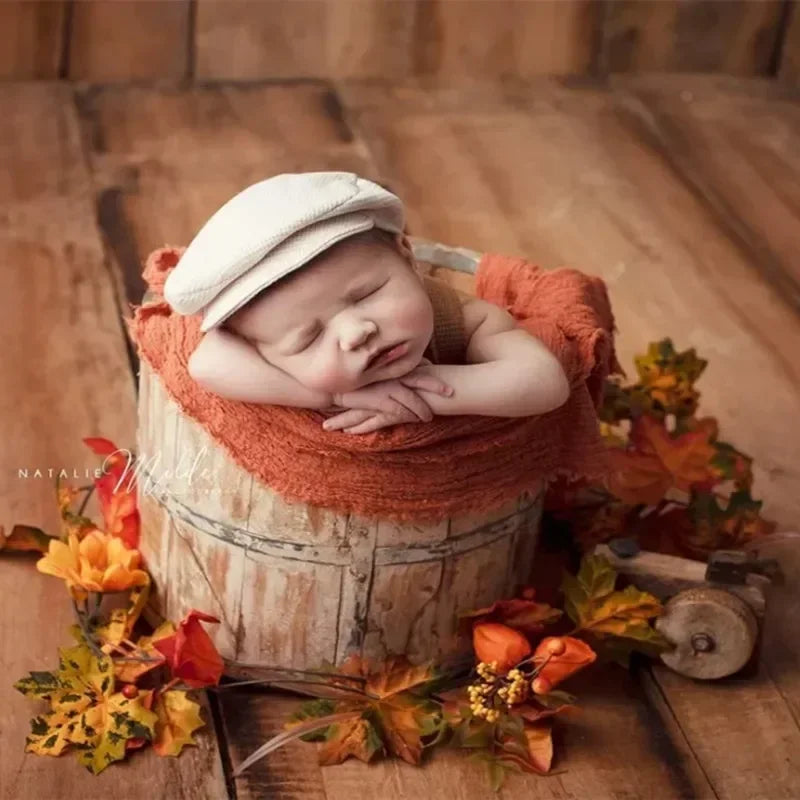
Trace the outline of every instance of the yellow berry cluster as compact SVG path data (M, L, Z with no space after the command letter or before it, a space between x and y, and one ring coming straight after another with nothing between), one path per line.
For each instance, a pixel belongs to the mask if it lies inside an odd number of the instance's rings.
M520 669L513 669L503 676L498 676L498 663L494 661L489 663L479 662L476 668L480 680L467 688L470 701L470 707L474 716L483 718L490 722L498 721L501 712L500 708L495 707L495 699L509 708L525 700L528 693L528 678Z
M528 683L526 675L520 670L515 668L509 671L506 677L511 683L498 689L498 694L502 700L504 700L509 708L516 704L523 702L526 698L528 693Z
M483 717L489 722L495 722L499 717L499 711L491 707L496 687L498 663L494 661L490 663L481 662L477 665L476 669L481 680L469 686L468 691L471 709L475 717Z

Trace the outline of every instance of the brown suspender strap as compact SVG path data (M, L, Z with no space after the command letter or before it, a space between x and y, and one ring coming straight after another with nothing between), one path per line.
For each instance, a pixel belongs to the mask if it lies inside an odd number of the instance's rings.
M443 282L428 276L423 276L424 285L432 304L434 315L434 333L425 354L433 363L446 364L461 364L465 362L466 340L463 313L458 293L451 287Z

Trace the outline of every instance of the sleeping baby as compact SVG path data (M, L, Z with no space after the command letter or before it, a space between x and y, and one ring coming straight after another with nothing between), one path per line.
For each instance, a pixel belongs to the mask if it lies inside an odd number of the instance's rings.
M165 282L164 297L178 314L201 313L204 336L188 360L189 375L204 388L225 398L319 410L326 430L360 434L399 424L430 421L434 415L470 414L511 417L543 414L560 406L569 398L569 383L559 361L538 339L516 326L513 317L502 308L460 292L420 271L404 231L404 209L398 197L376 184L346 171L279 175L246 188L218 210L194 238Z

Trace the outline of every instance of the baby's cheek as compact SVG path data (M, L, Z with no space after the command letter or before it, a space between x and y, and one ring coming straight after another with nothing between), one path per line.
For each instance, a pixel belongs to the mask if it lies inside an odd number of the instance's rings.
M350 391L354 388L350 384L347 377L342 374L336 365L325 365L323 364L316 367L310 367L304 371L304 376L294 376L311 389L333 393L339 392Z
M413 332L419 334L430 334L433 329L433 317L432 310L429 306L419 302L409 302L398 307L395 311L395 319L399 327L408 332Z

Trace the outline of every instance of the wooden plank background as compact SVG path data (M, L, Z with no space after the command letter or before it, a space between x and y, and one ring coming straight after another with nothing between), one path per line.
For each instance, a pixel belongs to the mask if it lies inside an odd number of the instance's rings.
M33 524L55 533L59 522L53 478L46 472L94 470L99 461L80 440L85 436L106 436L123 448L135 445L135 384L121 323L119 301L95 218L95 199L72 92L67 85L43 83L0 87L0 105L4 122L0 129L0 264L2 357L0 363L0 427L4 444L0 451L0 522L8 531L14 523ZM30 719L47 704L30 700L13 689L12 683L32 670L56 669L59 647L73 644L67 628L75 621L63 582L37 572L32 557L4 555L0 562L2 613L0 620L0 705L4 711L0 730L0 798L66 798L196 797L219 800L226 792L213 724L199 736L199 745L178 759L160 758L151 750L141 753L137 765L108 770L93 779L71 754L59 760L24 754ZM102 519L95 504L89 506L93 519ZM86 485L89 479L68 480L71 485ZM202 715L211 724L208 705ZM28 478L17 471L28 468ZM45 477L33 476L37 468Z
M0 296L3 337L0 469L12 478L0 496L0 523L57 524L51 484L15 476L19 465L87 468L96 462L79 438L98 434L132 446L135 423L134 374L119 317L141 298L140 266L148 251L164 244L185 245L213 211L242 187L278 171L349 169L387 184L404 199L414 235L527 257L549 268L568 263L606 279L618 321L620 355L625 364L651 340L670 334L679 348L695 346L710 363L700 385L704 409L719 418L723 434L755 457L757 494L783 529L800 520L798 453L800 310L800 193L800 111L793 88L777 81L724 77L656 76L594 81L538 79L529 86L451 88L312 81L254 85L72 87L65 84L15 83L0 88L0 158L7 167L0 178ZM764 552L790 564L786 583L773 598L759 674L713 683L692 682L662 668L600 669L569 685L579 696L584 715L561 728L553 776L512 776L499 798L707 798L719 800L795 798L800 780L800 642L795 611L800 601L798 540L784 536ZM70 757L58 760L22 754L24 738L34 704L10 688L16 676L52 665L56 646L68 642L69 608L60 582L36 573L30 558L0 560L0 666L7 679L0 684L0 797L25 800L42 797L230 797L230 769L275 732L296 697L223 689L214 697L218 723L178 759L159 759L149 750L93 778ZM395 762L317 767L314 746L296 742L255 766L235 782L236 797L247 798L451 797L467 800L490 798L483 769L461 753L442 751L423 771Z
M800 110L791 90L776 81L693 77L616 78L607 85L550 79L499 93L488 86L454 90L364 82L210 86L188 90L111 87L83 90L77 96L98 203L108 209L101 220L115 271L136 270L149 250L163 244L185 244L208 216L242 186L279 171L350 169L387 184L405 200L413 234L475 249L523 255L547 267L568 264L602 276L608 283L620 330L619 351L625 365L653 339L670 334L679 348L694 346L711 362L702 381L703 408L719 418L723 434L755 457L757 494L766 499L766 513L785 527L800 519L797 419L800 414L800 368L791 356L800 345L797 263L800 161L793 144L800 129ZM513 776L500 798L620 797L793 798L800 778L799 686L796 676L800 639L789 632L795 618L778 614L759 675L709 684L690 681L658 667L635 671L599 670L574 687L586 712L564 731L553 778ZM459 753L439 752L425 771L395 762L318 767L313 747L296 742L255 766L235 782L238 798L438 797L451 794L464 800L489 798L482 768ZM297 699L270 693L223 691L219 695L224 740L234 765L272 735ZM778 603L795 608L799 588L791 583Z
M737 75L777 75L796 82L800 41L795 0L78 0L0 0L0 79L65 79L105 83L135 81L202 81L301 78L367 79L423 79L441 85L524 81L539 75L633 72L719 72Z

